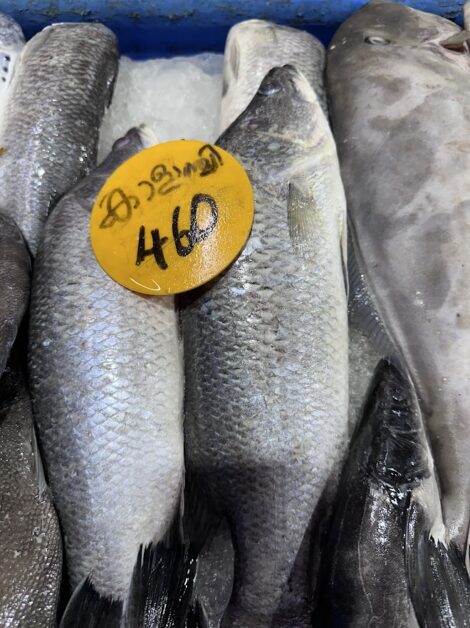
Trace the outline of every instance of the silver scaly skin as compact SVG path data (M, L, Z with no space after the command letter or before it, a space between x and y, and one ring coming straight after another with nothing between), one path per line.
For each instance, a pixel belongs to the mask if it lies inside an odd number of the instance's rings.
M310 626L309 586L306 565L296 583L288 583L297 560L306 560L300 550L320 498L332 490L346 441L348 394L347 306L342 263L346 210L335 146L325 115L309 83L297 69L288 66L271 70L247 109L217 143L237 157L247 170L255 192L255 213L253 229L245 248L229 270L208 287L188 296L182 312L186 374L186 443L188 471L198 477L214 502L229 518L235 545L235 580L232 598L222 625L228 627Z
M449 539L465 549L470 519L470 285L468 274L470 219L470 154L466 132L470 123L470 58L463 43L456 50L455 39L462 35L459 26L447 20L397 4L376 1L365 6L340 27L328 50L327 73L333 123L346 193L357 272L358 283L367 303L361 307L366 328L375 333L375 323L380 320L398 358L410 372L418 392L429 431L442 491L444 519Z
M305 31L256 19L241 22L232 27L227 37L224 56L223 91L220 125L221 132L225 131L228 127L246 108L256 93L263 79L269 70L275 67L290 64L298 68L307 78L320 101L325 113L327 112L324 85L325 49L319 40Z
M58 520L44 476L34 434L33 421L30 397L21 369L11 363L0 381L0 626L7 628L55 628L62 569L62 543Z
M0 343L0 377L6 366L8 358L22 320L29 302L31 277L31 260L24 240L14 221L0 210Z
M183 369L177 317L172 297L149 297L131 292L110 279L96 262L89 240L90 211L101 186L119 165L143 148L140 131L133 130L117 142L107 160L60 201L49 218L35 265L31 307L29 364L35 415L48 473L64 533L67 564L72 587L91 572L93 586L100 594L122 600L127 590L140 544L160 539L164 535L178 505L183 475L183 432L182 419Z
M46 28L30 40L23 49L11 84L0 137L0 185L3 205L19 226L33 255L36 253L43 225L50 209L59 197L95 165L99 128L106 106L109 102L118 62L116 39L112 32L101 24L57 24Z

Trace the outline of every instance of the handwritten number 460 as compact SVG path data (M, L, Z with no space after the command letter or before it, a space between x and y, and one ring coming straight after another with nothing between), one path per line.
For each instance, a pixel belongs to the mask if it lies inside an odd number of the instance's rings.
M216 202L211 196L203 194L197 194L192 197L190 212L190 224L189 229L179 229L180 206L178 206L174 209L172 219L172 234L177 254L181 257L189 255L193 250L195 245L206 240L215 228L218 220L218 208ZM144 261L146 257L152 255L160 269L164 270L168 268L164 253L163 247L168 240L168 237L160 235L159 229L155 229L151 231L152 245L150 249L145 248L146 231L144 226L140 226L136 262L137 267ZM208 204L211 214L209 225L203 229L199 226L197 213L198 209L201 204ZM183 240L187 240L187 244L183 244Z

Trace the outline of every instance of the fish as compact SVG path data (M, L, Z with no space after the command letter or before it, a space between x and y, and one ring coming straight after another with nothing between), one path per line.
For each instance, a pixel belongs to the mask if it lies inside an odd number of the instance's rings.
M14 221L0 209L0 292L2 296L0 300L0 376L4 372L11 350L27 308L29 302L31 278L31 259L25 242L19 229Z
M17 223L34 258L36 253L45 219L55 202L95 165L99 127L106 107L109 103L118 65L116 39L113 33L102 24L64 23L47 27L30 40L23 49L9 89L9 94L1 126L0 141L0 185L3 207Z
M346 223L346 208L334 141L319 101L306 78L294 66L271 69L248 108L218 140L217 145L233 154L245 168L254 190L255 208L253 228L246 245L230 268L207 287L186 294L180 302L185 358L186 393L185 424L187 475L204 490L208 499L229 521L235 548L234 589L221 626L227 627L310 626L310 585L307 570L310 547L310 522L320 501L332 493L347 438L348 406L348 352L347 307L343 260Z
M468 103L470 55L446 44L462 32L458 26L446 19L395 3L373 2L367 4L342 25L333 38L327 54L327 82L330 98L330 109L347 199L352 248L349 257L351 291L357 293L356 315L371 338L409 372L417 391L429 434L442 493L446 540L455 542L464 555L467 551L470 516L470 363L467 350L470 345L470 285L468 281L468 235L470 227L470 182L466 174L470 166L470 145L462 131L470 122Z
M9 90L13 76L17 66L18 60L25 43L24 35L21 28L17 22L9 16L0 13L0 127L2 121L9 94Z
M57 625L57 613L62 570L62 542L58 520L44 475L35 435L30 397L25 378L24 369L17 345L10 361L0 381L0 610L0 625L14 628L53 627Z
M304 31L258 19L252 19L238 23L230 29L225 45L223 77L223 93L221 106L220 131L225 131L230 125L246 108L256 93L263 79L269 70L275 67L290 64L298 68L310 82L326 114L327 112L326 98L324 85L325 50L323 44L315 37Z
M413 605L409 594L404 549L409 494L428 474L428 455L424 431L413 395L413 387L404 374L389 362L382 360L376 368L341 477L329 534L329 540L324 554L322 579L324 583L322 599L325 604L325 619L318 625L356 627L384 625L402 628L418 627Z
M29 374L39 439L64 534L69 581L73 590L89 577L94 593L106 601L111 600L121 605L127 593L140 546L160 541L169 526L179 502L184 470L183 451L183 375L182 348L173 296L151 297L130 291L112 280L102 269L94 256L89 239L90 212L101 187L118 166L151 143L148 130L133 129L116 142L106 160L62 198L49 217L34 266L29 334Z
M323 615L317 625L353 627L393 626L399 628L467 626L470 619L470 601L464 580L468 578L464 565L441 543L442 515L435 469L415 389L408 375L390 361L382 359L378 364L366 395L361 418L353 438L340 480L326 549L322 557ZM435 556L432 569L427 578L417 577L418 566L431 564L426 556L437 548L442 547L441 555ZM419 581L432 583L432 587L420 591ZM418 522L417 512L427 523L426 533L422 533L425 526ZM426 616L420 612L424 605Z

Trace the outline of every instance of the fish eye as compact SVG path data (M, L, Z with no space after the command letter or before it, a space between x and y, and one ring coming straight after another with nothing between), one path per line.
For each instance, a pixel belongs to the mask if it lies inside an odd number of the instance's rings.
M279 92L281 88L281 85L277 82L268 82L270 83L265 83L261 85L259 91L262 95L269 96L273 95Z
M392 42L390 40L380 36L366 36L364 39L365 43L367 43L371 45L388 45Z

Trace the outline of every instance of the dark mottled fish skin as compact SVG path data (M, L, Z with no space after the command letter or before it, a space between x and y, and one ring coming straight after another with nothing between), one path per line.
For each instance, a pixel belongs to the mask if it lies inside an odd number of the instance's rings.
M409 492L429 474L427 447L411 384L391 363L382 361L377 368L367 396L361 421L356 431L340 481L327 549L324 556L322 580L324 589L321 598L326 607L323 625L361 628L365 626L375 627L414 628L418 625L409 595L405 562L405 537Z
M0 377L4 370L19 327L28 305L30 292L31 276L31 261L26 244L15 222L8 216L0 211L0 354Z
M321 106L306 78L295 68L287 66L270 71L250 105L219 140L220 146L234 154L246 168L254 189L256 210L253 228L246 246L229 270L206 288L187 296L182 312L186 375L186 410L185 425L188 474L196 475L214 502L229 518L235 549L234 592L221 625L246 627L310 626L310 585L306 568L299 580L291 579L315 509L339 469L347 435L347 308L341 250L345 231L345 204L334 142Z
M92 251L89 235L90 211L104 182L118 166L144 148L144 135L141 130L133 129L116 143L107 159L60 200L48 219L34 267L29 338L29 370L34 410L51 488L64 532L67 569L73 588L89 575L98 594L122 601L127 592L139 547L161 539L171 522L179 501L184 469L182 412L183 396L183 367L177 315L172 297L151 297L130 291L113 281L99 265Z
M58 521L49 490L45 483L34 434L31 404L23 373L16 363L10 363L0 381L0 625L9 628L44 628L56 626L56 618L62 568L62 544Z
M328 50L327 71L331 113L347 198L355 256L368 292L393 346L411 374L422 403L442 490L444 520L449 536L463 550L467 539L470 516L470 361L467 356L470 343L470 285L468 278L470 215L470 145L466 134L470 121L470 54L441 45L462 31L454 23L437 16L416 11L397 3L374 2L365 6L342 25L334 37Z
M118 62L116 39L112 32L101 24L57 24L46 28L30 40L23 49L10 89L5 115L2 124L0 166L0 186L5 210L15 219L23 234L33 255L35 255L44 223L50 209L59 197L95 165L99 128L106 106L109 102Z

